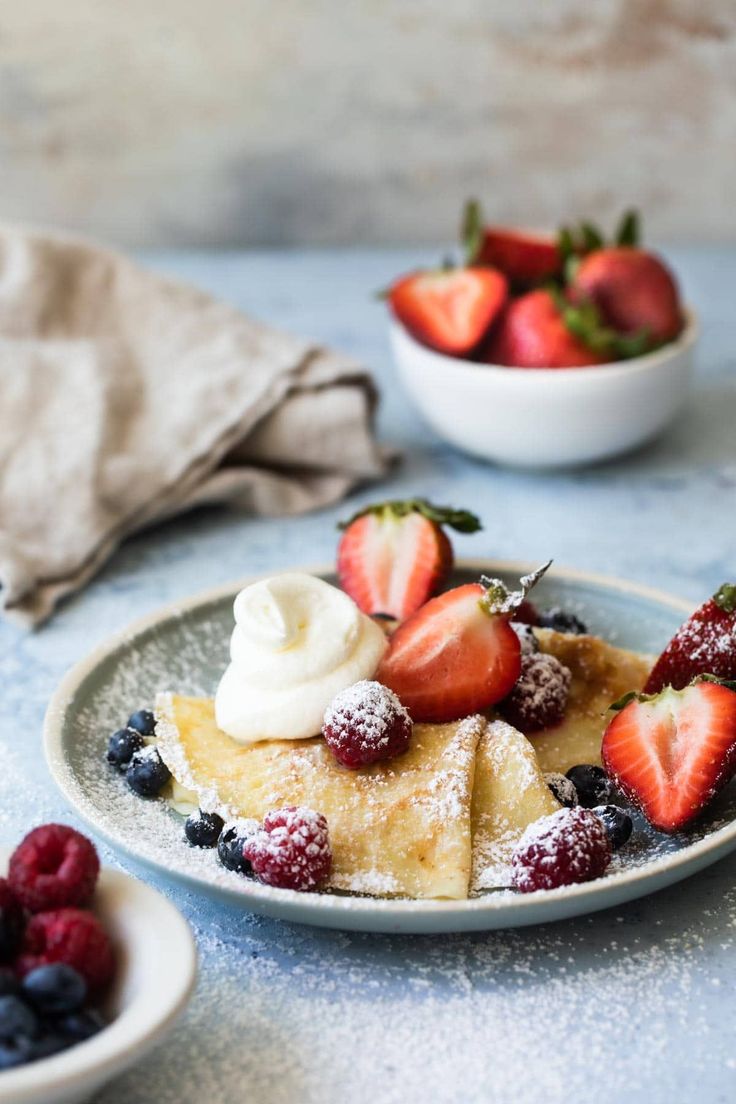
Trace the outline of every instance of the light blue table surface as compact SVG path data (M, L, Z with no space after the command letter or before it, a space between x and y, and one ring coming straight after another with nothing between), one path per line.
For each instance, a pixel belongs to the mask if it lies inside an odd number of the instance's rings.
M457 1101L538 1104L580 1100L642 1104L732 1101L736 1094L734 990L736 983L736 855L683 884L625 908L545 928L464 937L394 938L323 932L255 919L160 882L195 928L201 952L201 980L192 1008L165 1046L97 1097L100 1104L197 1104ZM424 259L419 253L366 251L227 254L156 254L146 260L282 327L338 345L372 368L382 385L381 436L402 446L406 460L387 486L362 492L355 500L420 493L478 511L486 522L482 535L456 539L458 553L540 561L553 554L558 563L628 577L697 601L736 570L736 251L690 248L670 252L703 325L696 390L686 416L654 445L618 462L579 472L536 475L494 469L452 452L421 424L392 378L383 307L371 298L396 272ZM0 625L0 842L14 843L30 822L71 817L47 776L39 736L46 702L65 669L126 622L176 598L254 572L332 558L342 506L321 515L287 520L257 520L216 511L184 518L129 543L87 590L34 635ZM105 862L119 861L102 845Z

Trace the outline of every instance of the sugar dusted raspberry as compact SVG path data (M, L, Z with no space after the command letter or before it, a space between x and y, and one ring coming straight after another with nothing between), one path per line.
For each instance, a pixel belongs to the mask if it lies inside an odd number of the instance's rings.
M561 809L536 821L527 828L512 856L512 882L516 889L525 893L584 882L602 876L611 860L611 846L603 823L593 811L580 807Z
M11 856L8 873L8 881L13 892L24 907L32 912L87 904L93 895L99 871L99 860L95 847L89 839L70 827L58 824L48 824L35 829L26 836Z
M243 851L244 856L261 882L275 887L299 890L312 889L329 876L332 859L327 822L324 816L308 808L288 806L268 813L264 819L262 828L246 840Z
M61 962L71 966L84 978L91 991L99 991L111 980L114 969L114 957L109 937L97 918L90 912L75 908L63 908L57 910L39 913L31 918L26 928L20 953L16 962L16 972L22 977L38 966Z
M390 759L405 752L411 739L412 722L408 712L394 692L378 682L362 680L337 695L325 713L322 732L325 740L338 762L347 768L356 769L378 761Z
M571 681L571 672L554 656L544 653L522 655L521 674L511 693L501 704L499 708L505 720L523 733L530 733L557 724L563 719L567 703Z

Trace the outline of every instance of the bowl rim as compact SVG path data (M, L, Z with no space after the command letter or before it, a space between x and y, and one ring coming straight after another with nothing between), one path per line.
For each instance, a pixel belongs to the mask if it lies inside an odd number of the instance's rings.
M165 938L167 960L177 964L164 974L169 984L162 987L160 974L155 973L136 990L127 1004L102 1031L58 1054L0 1072L0 1095L7 1104L37 1104L76 1092L93 1091L130 1067L166 1035L190 1000L197 978L197 951L192 929L177 908L158 890L121 870L102 866L91 910L115 912L124 897L127 911L141 917L140 928L120 941L121 957L132 960L143 938L159 947ZM4 870L13 848L4 845L0 849L0 870Z
M589 366L561 368L524 368L479 362L462 357L454 357L431 348L419 342L395 316L390 317L390 333L393 341L403 341L413 350L426 357L438 369L444 368L456 374L461 373L468 377L502 380L507 383L512 380L524 380L533 385L538 385L541 380L555 379L559 382L571 382L584 383L604 379L608 380L621 376L630 376L656 368L683 352L692 348L700 335L700 326L697 312L687 305L683 310L685 325L676 339L649 353L623 361L615 361Z

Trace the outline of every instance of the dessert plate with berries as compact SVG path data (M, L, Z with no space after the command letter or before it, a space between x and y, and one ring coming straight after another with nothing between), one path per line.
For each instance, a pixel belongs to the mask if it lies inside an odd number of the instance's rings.
M481 560L454 562L448 529L473 532L481 525L474 515L415 500L371 505L344 525L335 564L250 580L195 597L136 623L71 671L49 705L45 737L49 768L72 806L116 846L152 869L255 912L304 923L371 931L438 932L522 926L615 906L678 881L736 848L736 681L736 588L726 583L691 617L687 603L641 586L553 567Z

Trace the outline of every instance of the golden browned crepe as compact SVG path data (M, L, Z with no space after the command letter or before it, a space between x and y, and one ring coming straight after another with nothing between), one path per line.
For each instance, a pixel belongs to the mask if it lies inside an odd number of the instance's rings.
M218 729L214 719L214 701L162 693L157 700L157 739L161 754L178 783L197 794L201 806L230 818L262 818L270 810L285 805L306 805L326 815L334 858L330 887L382 896L403 896L415 898L466 898L471 870L471 803L477 743L487 724L478 716L448 725L415 725L409 751L392 761L353 771L340 767L321 738L293 741L267 741L248 745L240 744Z
M567 710L562 723L530 737L543 772L565 772L574 765L582 763L600 763L601 738L609 719L606 714L610 705L630 690L642 690L652 665L651 657L620 649L595 636L562 634L546 629L534 629L542 651L553 655L572 671L572 679Z
M566 718L559 725L527 738L504 722L475 717L444 725L415 724L409 751L393 760L353 771L340 767L321 738L239 744L216 727L213 700L162 694L158 697L156 734L160 751L175 780L173 798L186 805L187 791L206 810L217 811L227 818L262 818L270 810L285 805L307 805L327 816L333 852L333 870L328 887L383 897L461 898L509 883L509 861L514 847L529 824L560 807L544 781L543 772L565 771L578 762L598 763L608 705L631 689L642 689L652 660L615 647L596 637L571 635L535 629L542 650L554 655L573 672Z
M543 816L555 812L560 806L545 781L532 745L523 735L507 723L499 720L488 725L478 744L472 806L473 859L470 890L475 893L509 884L509 865L513 850L527 826Z

